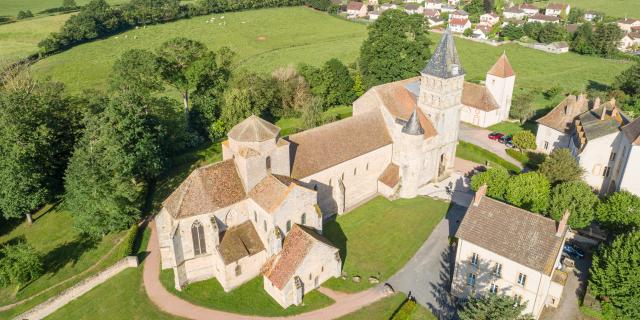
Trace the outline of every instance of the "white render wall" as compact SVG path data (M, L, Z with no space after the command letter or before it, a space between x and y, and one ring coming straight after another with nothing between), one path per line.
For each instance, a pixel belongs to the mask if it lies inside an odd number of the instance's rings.
M461 112L461 116L460 120L467 123L477 126L485 128L500 122L504 120L499 117L499 110L485 111L469 106L463 105Z
M508 119L511 106L512 102L512 96L515 84L515 75L510 77L504 78L493 75L487 73L485 82L485 86L489 90L500 107L497 113L497 123Z
M622 167L620 171L621 179L618 180L618 190L626 190L636 195L640 196L640 147L632 145L624 136L624 145L626 145L626 155L624 158L624 162L621 163ZM617 154L622 155L622 151Z
M604 184L605 180L603 174L606 166L611 166L609 159L614 146L615 141L619 133L617 132L588 141L584 149L576 156L581 167L585 169L585 173L584 178L585 182L594 188L602 192L606 192Z
M538 127L536 135L536 140L537 150L549 154L554 150L558 148L569 148L570 145L571 135L565 134L552 128L546 126L538 123ZM545 150L545 142L548 147Z

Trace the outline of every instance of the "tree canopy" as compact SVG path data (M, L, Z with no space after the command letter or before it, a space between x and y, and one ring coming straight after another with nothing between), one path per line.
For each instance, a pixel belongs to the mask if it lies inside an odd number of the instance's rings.
M584 182L580 181L571 181L558 184L553 189L551 193L551 198L549 210L549 215L555 220L560 222L566 209L570 211L570 215L568 223L572 228L582 228L586 227L593 221L595 214L595 208L599 200L597 196L592 190L590 186Z
M596 210L597 220L608 229L617 233L629 231L635 228L640 228L640 197L637 196L627 191L620 191L609 195L598 205Z
M511 177L507 170L501 167L495 167L487 170L487 171L475 174L471 180L471 186L474 191L477 191L483 184L487 184L487 195L492 198L500 200L504 200L505 192L506 194L508 179Z
M354 87L354 81L350 76L348 68L339 60L334 58L327 61L324 65L321 71L322 77L322 83L323 91L322 96L324 99L326 106L329 107L340 105L350 105L355 98L353 89Z
M542 175L536 172L529 172L512 176L508 181L505 199L513 205L533 212L540 213L545 212L549 205L550 191L550 185L548 180Z
M512 140L514 145L521 150L532 150L536 149L536 138L534 134L527 130L523 130L518 132L513 135Z
M0 287L6 287L10 285L14 285L23 286L42 275L43 269L42 255L38 252L30 245L26 241L21 241L15 244L8 244L0 248Z
M580 180L585 171L578 163L571 153L569 149L565 148L559 148L552 151L552 152L539 167L539 172L543 175L553 184L570 181Z

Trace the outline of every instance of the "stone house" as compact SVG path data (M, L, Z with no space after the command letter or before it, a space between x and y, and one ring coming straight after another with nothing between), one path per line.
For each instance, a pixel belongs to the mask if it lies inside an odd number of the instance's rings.
M552 16L560 17L561 16L566 16L570 13L571 7L569 4L557 3L549 3L546 8L545 11L545 15Z
M347 14L349 17L356 18L362 18L366 16L367 16L368 10L368 6L365 4L361 2L350 1L347 6Z
M404 6L404 11L408 14L422 14L424 7L420 5L413 3L409 3Z
M620 41L618 48L621 51L631 51L635 49L640 48L640 32L630 32L626 34L625 35Z
M623 18L625 19L620 19L617 23L621 30L627 33L631 32L633 27L640 27L640 20L635 19L631 18Z
M450 18L449 21L449 28L450 28L452 32L458 33L462 33L467 29L471 28L472 24L471 23L468 19Z
M463 10L456 10L456 11L450 14L449 19L451 20L455 19L464 20L468 20L469 18L469 13Z
M427 65L418 77L381 85L370 89L353 104L353 116L348 118L285 137L280 137L280 128L253 115L231 128L226 141L222 142L223 160L194 170L164 202L160 212L155 219L163 269L173 269L176 288L180 289L190 283L215 277L226 292L262 274L264 278L264 289L284 308L301 302L304 294L316 288L326 280L340 275L342 263L338 250L322 236L323 218L336 214L344 214L377 195L382 195L392 199L417 197L419 187L446 179L452 171L458 139L462 93L465 73L460 62L451 32L446 31Z
M539 13L540 9L534 5L532 4L526 3L522 3L524 4L519 5L519 7L526 15L530 17L535 15Z
M489 25L487 26L492 26L498 23L500 19L500 16L492 12L490 13L486 13L480 16L480 24Z
M552 219L503 203L485 196L486 184L477 191L456 233L457 242L455 263L451 293L459 299L464 300L472 296L480 296L488 294L500 294L518 297L527 304L524 313L532 314L537 320L545 306L558 307L564 286L561 280L560 273L556 268L560 263L562 248L566 238L568 213L563 218L559 225Z
M536 137L536 143L538 151L549 153L558 148L569 148L572 133L574 129L574 121L577 116L587 111L589 102L586 95L583 94L578 96L570 95L568 96L547 114L537 120L538 126Z
M426 9L439 10L442 8L442 1L440 0L428 0L424 2L424 5Z
M478 39L484 40L488 39L489 36L491 31L491 26L483 24L477 24L473 31L472 37Z
M428 18L435 18L440 17L440 11L439 11L435 9L426 9L423 11L423 15Z

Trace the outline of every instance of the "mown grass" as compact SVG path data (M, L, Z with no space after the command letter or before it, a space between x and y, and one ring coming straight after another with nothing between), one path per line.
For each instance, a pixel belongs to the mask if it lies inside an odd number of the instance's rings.
M383 282L404 266L420 247L447 212L448 204L442 201L424 197L420 197L413 199L399 199L392 202L382 197L378 197L346 214L326 223L323 230L323 235L339 248L343 263L343 271L348 275L346 280L338 278L327 281L322 285L335 290L346 292L356 292L372 287L368 280L371 275ZM352 282L352 277L357 275L361 277L361 283Z
M391 318L395 311L399 308L406 298L403 294L398 293L382 299L357 311L339 318L336 320L387 320ZM433 320L437 319L434 315L425 308L419 305L418 307L407 320Z
M577 7L586 10L593 10L603 12L609 16L620 17L628 16L636 19L640 18L640 2L636 0L564 0L559 2L571 4L572 8ZM534 2L534 5L541 7L545 7L549 1L543 1L539 2ZM523 0L516 0L515 2L521 3ZM558 1L550 1L554 3Z
M519 168L513 164L493 153L480 147L473 144L462 141L459 141L456 153L456 157L474 162L480 164L484 164L488 161L490 165L502 167L512 172L520 172Z
M508 135L513 135L518 132L525 130L531 131L534 135L537 131L537 124L533 122L526 122L523 124L516 122L504 121L491 126L486 129L491 131L498 132Z
M37 14L39 12L47 9L54 8L62 6L63 0L2 0L0 4L0 15L7 15L16 16L20 10L31 10L33 14ZM129 0L106 0L110 4L121 4L127 2ZM76 4L81 6L85 5L92 0L76 0Z
M286 136L303 130L302 127L302 122L301 118L280 118L275 124L281 128L280 136ZM323 112L323 117L327 117L332 120L338 120L346 118L352 115L352 106L338 106L329 109Z
M53 32L57 32L64 23L72 14L62 14L35 18L19 21L12 23L0 25L0 64L10 62L16 61L38 52L37 44L43 39ZM4 6L3 3L0 7Z

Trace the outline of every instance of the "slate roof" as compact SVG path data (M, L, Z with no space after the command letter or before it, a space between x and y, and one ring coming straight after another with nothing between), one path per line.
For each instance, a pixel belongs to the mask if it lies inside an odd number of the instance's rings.
M556 222L539 214L532 213L484 196L479 202L478 206L470 205L456 233L456 237L474 244L523 265L548 275L552 273L556 258L561 248L562 237L556 237Z
M363 6L364 4L361 2L353 2L353 1L348 3L347 10L360 10Z
M304 260L310 252L314 245L318 244L328 246L332 248L337 252L338 250L326 239L313 230L295 223L291 230L285 238L281 252L271 257L265 264L262 269L262 274L274 284L278 289L282 290L295 273Z
M265 250L264 246L251 222L247 220L241 224L231 227L222 233L222 236L218 250L225 264L228 265L245 257L254 255L264 250Z
M228 206L240 201L244 199L246 194L241 180L236 169L234 161L231 159L196 169L183 181L180 185L163 203L163 207L167 209L170 215L177 219L192 216L209 213Z
M417 113L417 108L416 110L415 108L410 117L404 125L401 131L406 134L411 135L420 135L424 134L424 130L420 124Z
M411 3L405 5L405 9L408 10L413 11L418 9L420 5Z
M430 60L427 65L422 71L422 73L442 78L448 78L463 75L464 71L461 64L454 41L454 39L450 29L448 27L442 37ZM455 74L452 73L453 64L457 66L458 72Z
M616 117L611 117L612 111L616 103L608 102L594 110L589 110L578 116L579 126L577 129L584 132L587 141L595 139L618 131L622 125L626 124L625 120L618 111ZM605 120L601 120L602 112L606 112Z
M379 181L388 186L392 188L396 186L399 183L400 179L399 172L399 168L396 164L390 163L380 176L378 180Z
M565 9L567 5L566 4L554 3L549 3L546 8L548 9L557 10L563 10Z
M588 99L584 95L580 98L573 95L569 95L548 113L537 120L538 123L563 133L568 134L573 130L573 123L577 116L588 110Z
M485 111L490 111L499 109L499 105L497 103L489 90L485 86L472 83L468 82L464 82L462 96L462 104L471 107Z
M427 17L438 17L440 16L440 12L438 10L434 9L426 9L423 11L423 15Z
M393 143L379 110L374 110L364 114L344 119L289 136L288 140L292 143L292 167L291 176L296 179L300 179L359 156Z
M622 130L625 135L630 142L634 145L640 145L640 118L637 118L637 119L623 127Z
M515 75L514 71L506 55L507 54L503 52L501 56L492 67L489 71L488 73L495 76L505 78L510 77Z
M524 11L520 8L517 6L514 6L504 9L504 12L513 13L524 13Z
M269 213L272 213L277 210L288 195L295 186L299 184L293 179L285 176L269 174L263 179L249 192L248 197L255 201L259 206Z
M276 126L254 115L252 115L235 126L229 131L228 135L231 139L242 142L260 142L272 139L278 136L280 129Z

